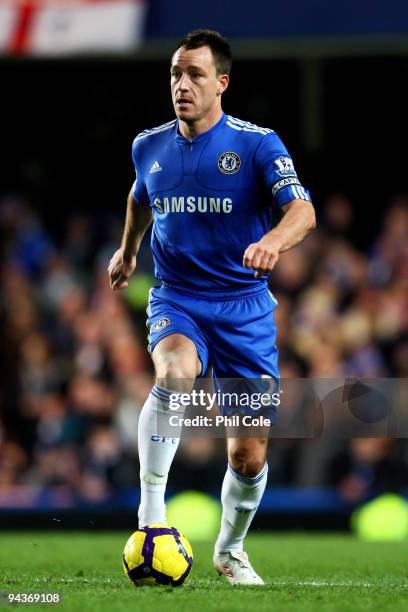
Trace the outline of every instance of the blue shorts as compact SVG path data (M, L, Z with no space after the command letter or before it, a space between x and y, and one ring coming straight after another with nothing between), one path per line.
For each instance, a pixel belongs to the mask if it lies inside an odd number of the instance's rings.
M213 380L226 379L250 379L273 378L277 384L279 378L278 359L278 352L276 344L277 331L274 319L274 312L277 302L265 285L218 296L198 297L164 285L151 289L147 311L148 317L147 324L150 330L149 337L149 351L152 352L158 342L168 335L179 333L191 339L195 345L202 367L200 376L204 376L210 364L213 370ZM223 413L231 412L220 406Z

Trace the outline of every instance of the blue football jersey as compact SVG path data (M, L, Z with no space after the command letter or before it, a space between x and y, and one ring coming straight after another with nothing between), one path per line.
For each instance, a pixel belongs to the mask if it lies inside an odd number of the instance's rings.
M156 277L170 287L200 292L220 294L224 291L244 289L267 283L267 276L255 280L254 271L243 267L243 255L249 244L257 242L272 226L275 205L283 205L295 199L310 201L309 192L303 188L297 176L291 157L280 139L273 130L259 127L224 114L217 124L207 131L195 137L191 142L179 133L177 120L140 133L133 142L132 154L136 175L133 193L137 204L151 207L154 218L151 241Z

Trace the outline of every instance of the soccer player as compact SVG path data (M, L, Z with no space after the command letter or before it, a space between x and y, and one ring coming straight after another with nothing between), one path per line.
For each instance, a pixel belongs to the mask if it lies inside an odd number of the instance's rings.
M128 197L126 219L121 247L114 253L108 268L112 290L124 289L136 266L136 256L145 232L153 219L151 244L155 265L155 273L161 284L151 290L148 308L149 346L155 368L156 382L141 412L138 431L141 487L139 524L166 523L164 496L169 470L180 439L156 435L158 415L168 412L171 392L191 392L196 377L204 376L210 364L215 379L279 377L274 319L275 299L268 289L268 277L282 253L298 244L315 227L315 215L308 191L302 187L286 148L274 131L224 114L220 100L228 85L232 61L229 43L216 31L198 30L186 35L176 48L171 61L171 92L176 118L158 127L141 132L134 141L132 151L136 177ZM222 488L222 522L214 553L214 567L233 584L264 584L251 565L243 547L243 541L262 497L267 482L266 437L227 439L228 466ZM276 209L284 211L281 220L276 224Z

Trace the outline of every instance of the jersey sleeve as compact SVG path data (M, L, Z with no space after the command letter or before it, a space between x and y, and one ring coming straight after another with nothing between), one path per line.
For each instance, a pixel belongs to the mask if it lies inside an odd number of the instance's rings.
M140 150L140 144L137 138L133 141L132 150L132 157L134 165L135 171L135 180L132 189L133 196L135 201L139 204L146 205L150 205L150 201L145 184L144 182L139 160L141 151Z
M255 160L257 167L263 178L268 191L270 191L276 203L281 206L295 199L299 199L307 201L311 201L311 197L309 191L302 186L299 180L292 160L286 148L276 133L271 133L264 137L261 142L256 151Z

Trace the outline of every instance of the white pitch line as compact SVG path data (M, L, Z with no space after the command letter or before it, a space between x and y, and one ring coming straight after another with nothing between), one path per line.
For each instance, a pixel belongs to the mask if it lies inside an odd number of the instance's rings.
M340 588L381 588L388 589L392 588L403 589L408 589L408 583L403 583L381 584L373 582L336 581L321 581L315 580L293 581L283 581L274 580L265 582L267 586L283 587L287 588L292 587L306 587L325 588L329 587ZM122 582L116 579L100 577L76 577L56 578L49 577L37 578L33 580L38 583L70 584L75 583L82 583L86 584L99 583L110 584L116 586L122 586Z

